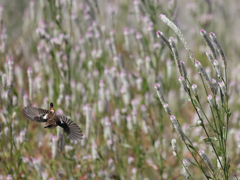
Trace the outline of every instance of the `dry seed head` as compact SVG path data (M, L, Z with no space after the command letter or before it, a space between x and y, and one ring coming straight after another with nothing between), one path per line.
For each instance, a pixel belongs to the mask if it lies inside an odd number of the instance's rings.
M210 34L209 32L210 37L214 43L222 59L224 63L224 67L226 68L227 66L227 62L226 57L219 43L215 34L211 32Z
M181 68L180 63L179 57L176 45L173 38L171 36L169 39L170 44L173 54L176 65L181 76L183 76L183 73Z
M176 156L177 156L177 148L176 139L172 139L171 142L173 151L173 155Z
M210 39L209 39L205 30L201 29L200 32L200 33L208 47L210 48L210 50L216 60L216 54L215 49Z
M195 65L198 71L202 76L204 80L204 82L208 85L209 89L211 89L212 91L211 82L206 72L199 61L195 61Z
M222 79L223 79L223 75L221 69L219 65L219 62L216 60L214 60L214 66L218 75L219 78Z
M52 139L52 157L54 160L57 156L57 148L58 140L57 136L53 136Z
M164 15L162 14L158 17L160 17L162 21L168 25L177 35L184 45L184 46L187 51L192 62L193 63L195 63L196 60L192 52L192 51L188 45L182 33L178 27Z
M197 85L195 84L193 84L192 87L192 89L195 95L199 94L198 93Z
M175 116L173 115L170 116L170 120L171 120L174 127L180 137L182 141L185 141L185 137L180 125L177 120Z
M2 76L2 84L3 88L5 88L7 83L7 76L8 75L4 74Z
M188 161L185 159L183 159L183 165L184 167L183 168L184 174L186 178L186 179L190 179L190 177L188 165Z
M180 61L181 70L183 74L184 79L187 79L187 71L185 65L186 64L182 61Z
M157 94L162 104L162 105L166 104L166 101L165 101L163 93L159 84L157 82L155 85L155 88L157 92Z
M210 80L206 72L199 61L195 61L195 65L200 74L202 75L206 83L210 82Z
M211 89L212 93L216 95L218 90L218 85L216 80L214 79L212 79L211 82Z
M32 75L33 71L32 71L31 67L28 67L27 73L28 75L29 89L29 99L32 104L33 96L33 79Z
M183 77L181 75L179 78L179 81L182 87L187 94L188 92L188 88L186 83Z
M208 59L214 68L214 63L213 65L214 61L214 58L211 52L210 51L206 51L206 55Z
M203 160L212 172L214 172L214 170L213 166L210 161L208 157L203 150L199 150L199 154Z

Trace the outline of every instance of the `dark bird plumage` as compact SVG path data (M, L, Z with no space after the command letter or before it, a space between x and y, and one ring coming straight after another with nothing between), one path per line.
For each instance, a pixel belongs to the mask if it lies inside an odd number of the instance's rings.
M43 109L30 106L24 107L22 111L23 115L28 119L38 122L46 122L44 128L47 128L52 129L58 126L62 127L70 140L76 141L80 141L82 138L82 132L78 125L74 123L68 118L62 115L55 114L54 111L53 107L53 103L50 103L50 110L45 110Z

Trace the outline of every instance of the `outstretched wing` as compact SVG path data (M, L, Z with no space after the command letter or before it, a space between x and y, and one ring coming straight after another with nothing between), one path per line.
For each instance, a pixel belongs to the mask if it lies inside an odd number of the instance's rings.
M62 115L60 115L56 114L56 115L59 119L59 121L57 121L57 125L58 125L64 129L64 131L67 135L67 136L70 140L74 140L79 141L82 139L82 131L77 124L73 123L70 119Z
M49 110L45 110L43 109L30 106L26 106L28 107L24 107L22 111L23 115L27 118L34 121L39 122L46 122L47 120L48 119L43 119L44 116L49 113Z

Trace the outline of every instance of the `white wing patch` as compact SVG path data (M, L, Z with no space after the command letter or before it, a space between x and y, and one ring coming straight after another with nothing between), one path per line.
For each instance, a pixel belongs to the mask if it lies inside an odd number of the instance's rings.
M43 119L47 119L47 115L49 114L46 114L43 118Z

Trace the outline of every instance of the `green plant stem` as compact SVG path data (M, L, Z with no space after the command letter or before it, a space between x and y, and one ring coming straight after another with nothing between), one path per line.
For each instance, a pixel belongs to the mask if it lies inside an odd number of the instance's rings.
M178 160L179 160L186 171L192 180L193 180L192 176L191 175L187 169L178 155L177 153L177 156Z

